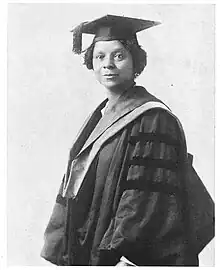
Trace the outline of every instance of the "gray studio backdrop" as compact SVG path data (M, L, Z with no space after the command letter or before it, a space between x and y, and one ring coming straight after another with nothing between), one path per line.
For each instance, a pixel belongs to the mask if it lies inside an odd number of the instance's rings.
M96 82L92 72L87 70L82 64L82 57L73 55L71 51L72 36L70 32L72 27L83 21L91 20L109 13L162 21L161 25L142 32L138 36L139 41L148 54L148 65L137 81L168 104L181 121L186 134L189 151L194 154L194 165L209 191L214 199L214 38L214 5L186 5L106 4L89 4L10 4L8 15L8 182L8 201L7 205L8 213L8 265L24 266L29 265L37 266L50 265L39 256L43 241L43 234L52 209L62 176L65 171L68 154L71 144L83 121L99 102L105 98L105 93L102 87ZM212 241L200 255L201 265L210 266L214 265L214 241ZM89 45L92 37L84 37L84 47Z

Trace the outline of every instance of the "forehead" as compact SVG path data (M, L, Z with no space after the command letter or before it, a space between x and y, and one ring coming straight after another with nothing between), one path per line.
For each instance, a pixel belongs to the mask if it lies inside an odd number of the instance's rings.
M98 51L106 52L110 52L120 50L126 50L125 48L120 41L116 40L113 40L109 41L97 41L95 44L94 48L94 52L100 52Z

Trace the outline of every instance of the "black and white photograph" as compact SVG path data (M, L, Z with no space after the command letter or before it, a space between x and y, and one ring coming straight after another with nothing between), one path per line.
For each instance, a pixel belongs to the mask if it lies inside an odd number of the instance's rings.
M7 235L7 266L14 266L146 266L198 266L215 267L215 74L215 4L203 3L154 4L133 2L31 3L8 3L7 24Z

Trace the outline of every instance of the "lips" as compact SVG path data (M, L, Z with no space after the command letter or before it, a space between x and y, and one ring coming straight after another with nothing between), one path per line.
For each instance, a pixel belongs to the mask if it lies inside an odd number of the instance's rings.
M105 77L117 77L119 75L117 74L104 74Z

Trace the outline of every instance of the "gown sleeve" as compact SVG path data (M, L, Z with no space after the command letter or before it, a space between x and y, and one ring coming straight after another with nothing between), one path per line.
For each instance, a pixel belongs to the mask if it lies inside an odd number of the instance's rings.
M162 109L153 109L140 117L133 126L128 143L127 170L126 178L123 184L123 190L118 207L116 212L114 224L114 233L110 242L108 249L116 251L117 255L125 257L136 265L141 266L151 265L164 266L192 265L196 264L187 234L187 222L184 192L184 184L181 177L182 173L181 167L182 157L182 153L186 151L184 143L181 138L182 134L176 119L170 114Z
M41 251L41 257L50 262L56 265L65 265L66 263L64 259L64 249L65 245L64 240L66 226L67 208L67 201L63 196L62 198L62 193L65 176L64 174L62 181L56 200L50 219L45 231L44 236L44 245Z

